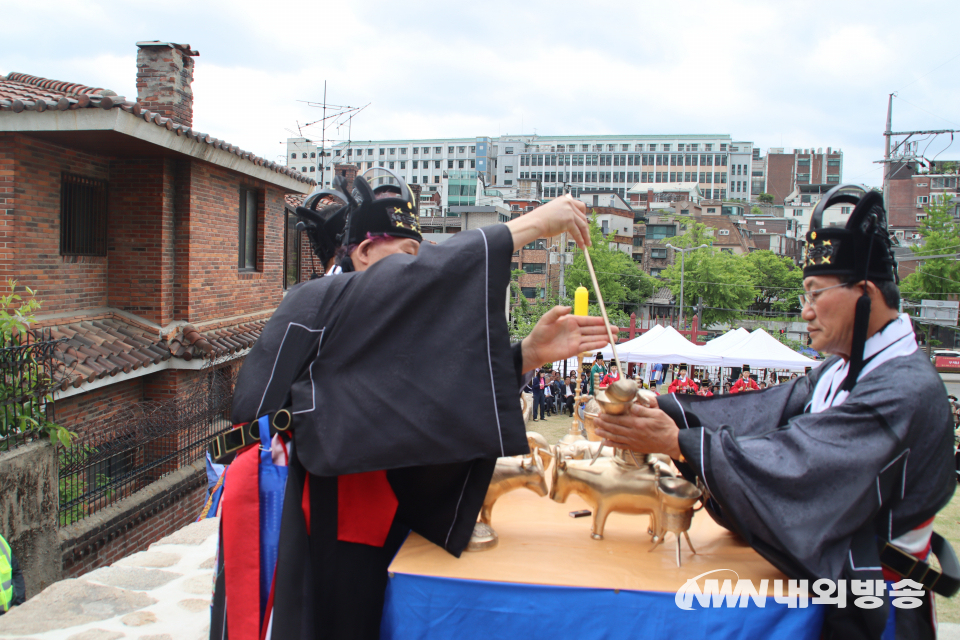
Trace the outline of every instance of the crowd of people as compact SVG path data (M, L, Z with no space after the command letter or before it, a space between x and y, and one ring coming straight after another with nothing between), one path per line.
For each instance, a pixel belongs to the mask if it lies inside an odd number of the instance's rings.
M528 385L523 389L533 395L533 421L542 420L549 414L557 415L561 413L568 413L572 418L574 407L574 403L577 392L577 383L575 378L568 375L561 377L560 372L538 369Z
M594 377L595 373L601 390L620 379L622 375L615 362L606 362L602 354L597 352L591 364L585 365L578 382L576 374L562 376L559 372L546 369L537 370L535 377L524 390L533 394L533 420L543 420L545 416L566 413L572 415L578 384L581 395L595 395L596 391ZM690 376L686 365L672 365L656 363L649 366L649 379L641 382L643 387L657 393L677 393L707 396L735 394L747 391L760 390L797 378L797 373L791 373L787 378L772 370L762 377L752 374L750 366L744 363L738 375L724 378L718 373L716 379L712 379L705 371L699 373L699 377Z

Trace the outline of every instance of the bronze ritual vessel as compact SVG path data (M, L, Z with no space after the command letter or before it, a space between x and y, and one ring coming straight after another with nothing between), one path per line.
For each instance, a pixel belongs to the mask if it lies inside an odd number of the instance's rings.
M549 497L563 503L572 492L580 495L594 510L592 533L593 539L602 539L606 520L610 513L647 514L651 520L648 529L654 543L651 551L659 545L667 532L673 532L677 538L677 562L680 566L680 534L684 535L695 554L687 532L691 523L695 504L701 497L701 490L683 478L676 477L668 457L661 454L646 454L638 456L632 452L618 449L614 457L596 465L598 458L590 460L565 460L557 447ZM602 411L619 416L627 412L635 400L649 406L651 393L638 388L634 381L624 380L598 392L596 399Z
M494 548L498 543L498 535L491 525L492 509L497 500L506 493L523 488L530 490L542 497L547 495L548 490L545 469L551 462L553 457L546 440L541 434L534 432L527 432L527 436L530 453L522 456L504 457L498 459L474 532L466 550L476 551Z

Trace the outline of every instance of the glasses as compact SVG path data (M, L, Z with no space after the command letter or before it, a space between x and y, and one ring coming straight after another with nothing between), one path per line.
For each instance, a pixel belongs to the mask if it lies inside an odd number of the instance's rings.
M822 292L832 289L849 286L847 283L843 283L819 289L808 291L798 296L799 301L801 308L809 304L813 309L815 307L817 298L819 297Z

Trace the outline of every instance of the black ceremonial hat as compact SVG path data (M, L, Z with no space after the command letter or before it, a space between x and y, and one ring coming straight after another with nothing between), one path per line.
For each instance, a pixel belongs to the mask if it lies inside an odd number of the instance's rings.
M308 196L304 201L303 206L296 207L295 212L299 220L296 228L307 233L313 251L324 264L332 258L338 245L338 237L343 231L348 207L349 199L342 191L335 189L319 189ZM317 208L322 198L334 198L342 202Z
M880 282L898 280L887 224L886 215L881 194L874 190L867 191L855 185L839 185L827 192L814 211L807 237L804 277L820 275L851 276L859 280ZM871 300L865 284L855 307L852 342L848 374L841 387L845 391L852 391L863 368L863 358L871 311ZM845 228L822 228L822 216L825 209L837 203L848 203L856 205Z
M367 238L368 234L410 238L420 242L422 238L419 222L417 204L405 182L394 173L384 168L374 168L355 178L352 194L355 206L348 214L342 245L347 246L358 244Z
M896 264L892 252L882 194L874 190L867 191L855 185L838 185L825 194L816 207L812 215L810 229L806 235L805 257L803 273L804 277L822 275L845 276L856 276L875 281L889 281L895 279ZM832 205L849 202L855 206L845 227L822 227L823 212Z
M749 364L746 364L742 365L742 372L750 372L750 366Z

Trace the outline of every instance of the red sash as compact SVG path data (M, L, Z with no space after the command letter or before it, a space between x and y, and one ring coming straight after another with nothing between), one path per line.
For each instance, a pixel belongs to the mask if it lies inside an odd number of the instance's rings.
M380 547L384 545L398 507L398 501L389 484L385 471L374 471L363 473L345 475L337 477L338 487L338 540ZM303 490L302 507L308 536L311 530L311 516L309 478L308 473Z
M252 445L240 453L230 466L230 482L224 485L221 524L223 545L228 635L233 640L257 640L259 636L260 597L259 592L260 579L259 484L258 480L259 446Z
M382 547L385 543L398 506L398 501L390 485L385 470L338 476L338 540Z

